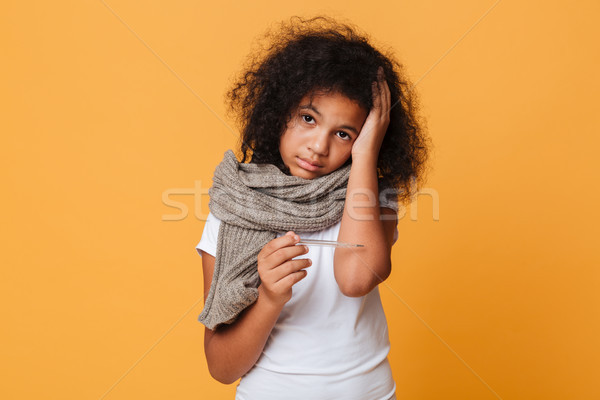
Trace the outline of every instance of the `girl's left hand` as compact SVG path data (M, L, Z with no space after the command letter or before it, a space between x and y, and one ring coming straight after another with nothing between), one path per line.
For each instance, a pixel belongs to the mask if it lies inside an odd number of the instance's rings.
M379 151L390 121L390 109L391 97L389 88L383 74L383 68L379 66L378 73L378 81L372 83L373 93L373 107L370 111L367 117L359 135L355 141L352 148L352 158L365 156L378 157Z

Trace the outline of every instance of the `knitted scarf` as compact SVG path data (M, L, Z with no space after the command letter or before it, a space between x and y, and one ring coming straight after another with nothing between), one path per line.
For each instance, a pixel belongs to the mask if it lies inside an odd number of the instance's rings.
M212 186L209 190L209 209L221 222L218 234L213 278L205 304L198 320L211 330L220 324L229 324L235 321L240 312L257 300L260 279L257 268L257 255L268 242L276 237L278 232L294 231L299 232L312 232L322 230L340 221L343 213L346 191L350 170L350 164L329 174L310 180L284 174L279 168L270 164L240 163L229 149L215 171Z

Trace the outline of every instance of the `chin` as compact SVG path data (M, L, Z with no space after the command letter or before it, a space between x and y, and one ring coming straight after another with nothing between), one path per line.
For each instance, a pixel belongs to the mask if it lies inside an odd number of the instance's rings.
M317 176L313 173L308 172L304 171L304 173L296 173L295 176L300 177L304 179L308 179L308 180L316 178Z
M318 173L310 171L307 171L303 169L301 169L292 172L292 175L303 178L304 179L313 179L321 175L318 174Z

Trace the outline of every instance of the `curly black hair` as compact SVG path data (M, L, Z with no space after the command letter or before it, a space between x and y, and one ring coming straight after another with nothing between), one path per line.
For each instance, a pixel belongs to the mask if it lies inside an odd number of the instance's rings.
M279 28L264 35L267 44L251 52L242 71L234 81L233 86L227 93L228 113L233 115L241 132L240 143L242 162L265 163L273 164L286 171L279 152L279 139L285 130L292 113L298 106L301 99L307 94L332 91L342 94L355 101L367 111L373 107L371 82L375 81L378 67L382 66L391 94L390 122L378 158L379 188L395 188L399 202L406 203L422 184L429 150L429 140L425 133L425 122L417 115L418 107L417 97L403 71L403 67L390 52L384 55L370 44L368 35L358 33L358 28L347 23L340 23L329 17L319 16L308 19L294 16L288 21L281 22Z

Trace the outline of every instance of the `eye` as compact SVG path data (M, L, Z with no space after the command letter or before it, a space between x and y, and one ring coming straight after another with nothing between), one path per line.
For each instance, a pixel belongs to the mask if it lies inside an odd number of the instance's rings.
M351 140L351 136L347 133L343 131L338 131L337 134L337 136L344 140Z
M300 117L302 118L304 122L310 123L310 121L307 121L306 118L310 118L308 119L313 120L313 117L307 114L304 114Z

